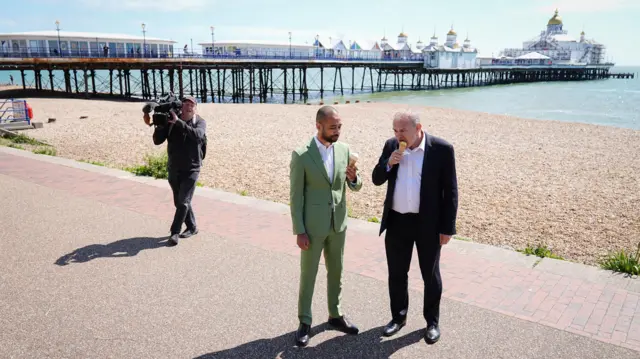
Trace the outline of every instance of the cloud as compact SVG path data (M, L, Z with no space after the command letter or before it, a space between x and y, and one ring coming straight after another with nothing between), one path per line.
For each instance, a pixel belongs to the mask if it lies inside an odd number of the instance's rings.
M551 14L557 9L558 9L561 15L565 12L577 13L581 12L584 13L621 10L635 8L640 8L640 2L637 0L610 0L606 1L602 0L555 0L551 2L547 1L538 0L539 4L543 2L546 4L538 7L538 11Z
M173 0L77 0L82 4L91 7L104 9L107 8L111 10L150 10L164 12L169 12L185 10L195 10L214 5L215 0L181 0L177 1Z

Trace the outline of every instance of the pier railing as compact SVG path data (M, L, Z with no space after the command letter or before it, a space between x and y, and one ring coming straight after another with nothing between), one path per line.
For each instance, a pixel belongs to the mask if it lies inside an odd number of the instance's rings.
M215 53L185 50L178 52L163 51L159 52L153 51L136 51L132 49L128 51L117 50L75 49L60 50L56 49L35 47L29 47L18 50L0 49L0 58L107 58L130 59L191 59L195 58L206 59L230 59L295 60L317 60L352 61L407 61L414 62L423 60L423 54L411 54L407 56L393 56L383 52L365 51L349 52L341 54L318 50L303 51L291 50L262 51L256 53L247 51L243 49L234 53L213 54Z

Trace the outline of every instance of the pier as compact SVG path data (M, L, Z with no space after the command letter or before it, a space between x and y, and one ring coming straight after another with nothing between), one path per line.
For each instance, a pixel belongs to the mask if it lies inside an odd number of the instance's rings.
M92 58L70 57L16 58L0 58L0 71L14 70L20 73L19 82L24 90L35 95L91 98L106 97L136 100L149 100L171 92L181 96L188 94L196 97L202 102L230 103L277 102L290 103L305 102L312 98L323 99L327 96L342 96L366 92L433 90L547 81L580 81L604 79L622 75L609 73L609 66L510 66L490 66L466 69L449 69L427 68L422 60L407 60L340 58L328 59L306 58L247 58L194 56L190 57L147 58Z
M635 78L635 74L633 73L610 73L606 76L609 78L622 79L633 79Z

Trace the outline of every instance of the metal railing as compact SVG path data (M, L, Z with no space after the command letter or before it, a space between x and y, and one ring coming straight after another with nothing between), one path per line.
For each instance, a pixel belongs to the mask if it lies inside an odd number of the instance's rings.
M86 49L61 50L48 48L37 48L29 47L21 49L0 49L0 58L119 58L174 59L188 59L192 58L209 59L252 59L275 60L327 60L350 61L397 61L420 62L424 59L423 54L402 54L398 56L388 52L368 52L359 50L354 52L338 53L328 50L295 51L297 50L247 51L243 49L234 52L216 53L185 50L179 51L145 51L141 49L131 49L127 50L115 49L104 50Z
M14 100L16 99L4 99L0 100L0 124L7 123L23 121L28 122L26 123L31 124L31 120L29 116L28 106L27 105L26 100Z

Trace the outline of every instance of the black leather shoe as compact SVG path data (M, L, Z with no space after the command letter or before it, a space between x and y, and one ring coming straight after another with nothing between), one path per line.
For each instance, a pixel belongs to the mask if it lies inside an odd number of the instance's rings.
M359 329L354 324L350 323L348 319L344 316L342 316L338 318L329 318L328 323L330 325L336 329L348 334L352 334L354 335L359 333Z
M177 234L172 234L169 239L168 242L169 245L174 246L178 244L179 240L179 235Z
M179 236L182 238L188 238L192 236L197 234L198 233L198 229L197 228L192 230L191 229L187 229Z
M395 334L403 327L406 325L406 320L404 320L399 322L392 320L392 321L388 323L385 327L383 331L383 335L387 337L393 336Z
M296 344L300 347L304 347L308 345L309 339L310 325L304 324L305 323L300 323L299 327L296 333Z
M437 325L429 325L426 330L425 337L426 342L429 344L433 344L435 343L439 340L440 336L440 331Z

